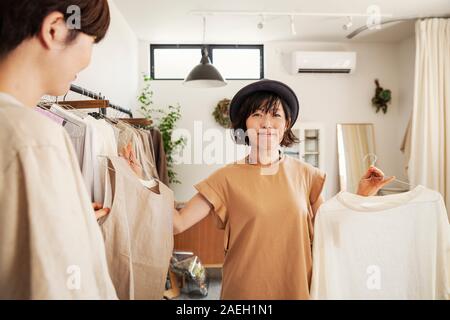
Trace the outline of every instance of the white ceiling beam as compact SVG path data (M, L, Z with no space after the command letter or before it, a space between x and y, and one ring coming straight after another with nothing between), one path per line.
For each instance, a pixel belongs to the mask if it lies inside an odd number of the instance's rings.
M268 11L191 11L190 15L208 16L220 15L235 16L290 16L325 17L350 17L348 16L357 17L372 17L374 14L366 13L323 13L301 12L292 12L288 11L284 12ZM376 16L385 18L394 16L391 14L381 14L381 13Z

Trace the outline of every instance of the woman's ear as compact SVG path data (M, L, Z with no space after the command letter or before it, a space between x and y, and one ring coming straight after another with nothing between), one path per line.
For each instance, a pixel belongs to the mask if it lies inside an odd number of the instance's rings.
M65 47L66 41L69 31L65 22L64 15L61 13L56 11L47 15L44 19L39 34L39 38L41 42L45 48L50 50L55 49L61 49Z

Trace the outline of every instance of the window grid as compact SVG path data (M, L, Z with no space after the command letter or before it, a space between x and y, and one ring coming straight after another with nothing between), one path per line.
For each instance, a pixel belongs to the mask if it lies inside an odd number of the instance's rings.
M175 44L166 44L162 45L158 44L150 44L150 74L152 79L164 81L165 80L184 80L184 78L155 78L155 57L154 50L159 49L199 49L199 57L198 62L200 62L201 55L200 51L203 46L207 48L209 57L212 64L214 63L213 49L258 49L260 54L260 63L259 78L227 78L227 80L255 80L264 78L264 45L217 45L211 44L207 45L197 44L185 44L181 45Z

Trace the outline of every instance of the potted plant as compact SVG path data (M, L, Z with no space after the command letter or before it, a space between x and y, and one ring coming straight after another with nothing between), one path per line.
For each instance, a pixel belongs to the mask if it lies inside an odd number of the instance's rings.
M374 97L372 99L372 105L377 108L376 109L377 114L381 108L384 114L387 112L387 104L390 103L391 99L391 91L387 89L386 90L381 87L379 83L378 79L375 79L376 88Z

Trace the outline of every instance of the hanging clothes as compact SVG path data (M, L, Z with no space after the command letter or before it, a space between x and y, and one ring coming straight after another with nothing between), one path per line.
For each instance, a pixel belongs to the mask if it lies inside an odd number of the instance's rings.
M30 107L26 107L9 95L0 92L0 262L0 299L116 299L117 297L108 272L104 244L95 216L80 173L79 166L71 141L65 130Z
M143 173L144 179L149 180L156 177L153 175L152 164L146 154L143 141L141 136L138 130L123 122L119 122L115 127L121 130L119 135L118 146L119 151L123 150L127 145L131 143L133 150L137 160L141 166Z
M313 250L314 259L311 295L312 299L450 299L450 230L444 203L441 194L419 185L409 192L384 196L363 197L343 191L320 206L316 217Z
M138 132L144 148L145 157L149 163L150 165L151 177L158 179L159 179L159 176L156 168L154 156L153 147L150 143L149 134L147 131L140 129L139 128Z
M174 204L173 192L163 184L158 182L158 190L150 190L142 184L123 158L115 157L109 157L108 172L107 179L110 183L106 190L105 197L107 203L111 202L111 212L100 222L104 238L108 264L111 277L120 299L162 299L171 255L173 250L173 227L172 220Z
M93 165L92 167L93 171L92 180L90 183L92 187L92 198L94 202L103 203L105 190L105 175L106 157L118 155L117 148L117 143L115 138L114 131L111 126L103 119L98 120L90 116L88 116L83 119L90 129L92 133L93 140L92 143L92 160Z
M70 120L64 123L64 127L70 138L72 142L81 169L83 168L83 164L87 161L86 164L90 162L91 152L91 144L90 139L86 139L87 132L86 124L78 117L56 104L53 104L50 109L51 113L62 118ZM83 177L86 175L83 173Z
M169 185L169 180L167 162L166 154L164 148L164 144L162 136L160 131L153 127L150 131L152 139L152 144L153 146L155 163L159 178L164 184Z
M117 156L117 144L115 134L112 126L103 119L96 119L91 116L75 110L67 110L55 104L49 110L61 116L71 120L64 127L71 138L77 154L85 184L92 202L103 203L105 178L104 173L104 168L106 165L106 156Z
M145 130L143 129L142 131L145 135L144 140L145 138L148 142L150 154L150 156L154 165L155 170L159 176L156 165L155 152L155 148L154 148L152 136L150 130Z

